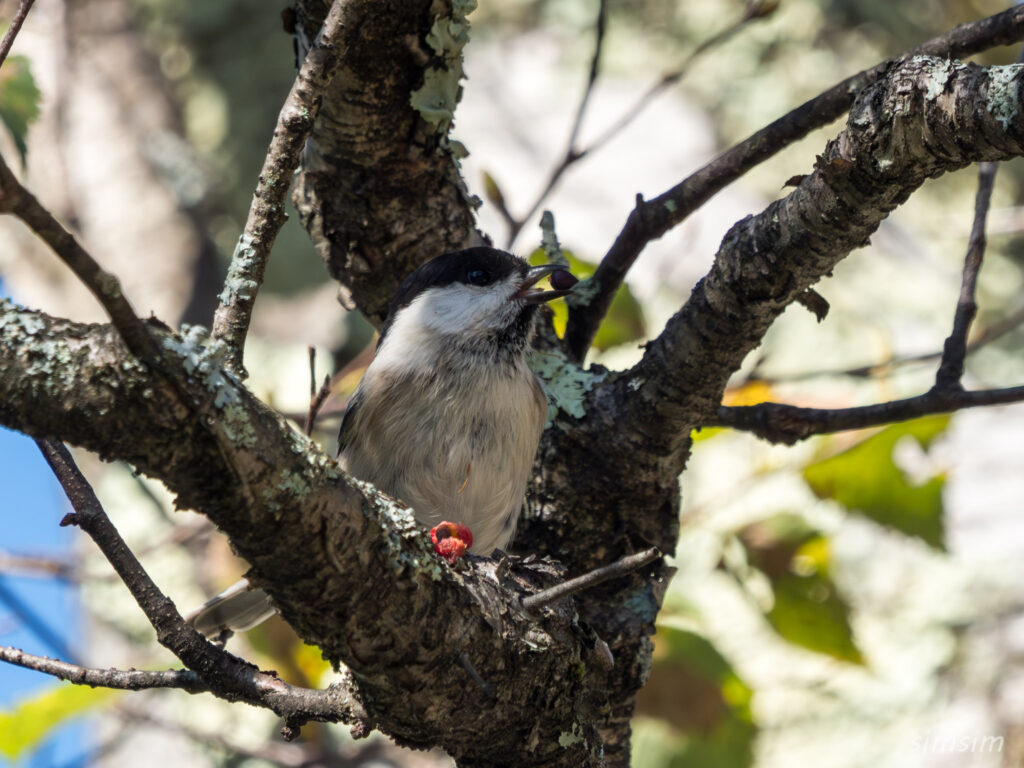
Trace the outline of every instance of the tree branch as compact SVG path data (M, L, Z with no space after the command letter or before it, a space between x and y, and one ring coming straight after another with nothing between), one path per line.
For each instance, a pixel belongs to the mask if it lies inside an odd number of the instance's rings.
M38 201L16 178L0 156L0 213L13 213L38 235L75 274L98 299L130 351L138 360L151 364L159 364L159 353L144 324L135 313L122 291L120 284L115 276L103 270L95 260L77 241Z
M0 44L0 66L1 68L8 55L16 37L33 5L35 0L19 0L18 8Z
M140 690L156 688L176 688L191 694L211 692L210 687L192 670L162 670L158 671L86 668L82 666L27 653L12 647L0 647L0 660L21 667L34 670L76 684L124 690Z
M858 93L887 74L899 62L918 55L962 58L999 45L1011 44L1024 38L1024 8L1016 7L983 20L963 25L891 60L850 77L767 126L719 156L674 187L653 199L639 202L628 218L622 230L591 278L592 296L586 303L576 302L571 305L566 334L567 349L575 360L583 359L597 329L627 272L645 246L682 222L710 198L754 167L815 129L836 120L849 109Z
M400 0L386 5L374 0L346 0L346 13L352 20L345 31L346 73L332 82L308 143L292 200L332 276L346 288L345 304L359 307L374 324L382 322L392 295L402 279L418 265L442 253L487 242L475 228L474 212L480 201L469 195L456 163L466 148L450 139L450 128L461 92L462 50L469 38L468 4L449 0ZM297 0L300 48L306 34L317 28L326 10L324 0Z
M228 344L227 368L244 376L243 353L253 307L275 239L286 219L285 201L302 152L320 109L323 94L342 61L345 0L334 0L316 40L303 61L300 70L279 114L277 124L262 168L243 232L235 249L213 322L213 337Z
M163 594L142 567L107 516L90 485L78 469L67 449L62 444L39 440L37 444L65 491L75 511L64 518L60 525L77 525L91 537L115 570L157 632L157 639L198 676L214 695L230 701L242 701L270 709L283 718L288 726L301 725L311 719L328 722L362 723L367 717L359 704L342 687L316 691L292 686L213 645L186 623L170 599Z
M751 432L770 442L790 445L814 435L879 426L935 414L952 412L968 408L1014 403L1024 401L1024 386L1001 389L973 391L933 389L926 393L911 398L858 407L841 409L816 409L769 402L748 406L720 407L716 416L706 421L705 426L720 426Z
M964 364L967 352L967 336L977 311L975 296L976 285L986 245L985 229L992 191L998 167L996 163L989 162L980 164L974 219L963 270L961 290L955 312L952 331L945 341L940 364L936 374L935 387L942 390L962 388L960 382L964 371Z
M804 178L795 191L760 214L740 221L726 235L713 267L658 339L648 344L642 361L604 386L616 388L619 423L642 426L643 434L666 453L686 446L688 431L716 414L726 382L789 303L826 274L853 249L864 245L882 220L926 180L975 161L1004 160L1024 153L1024 121L1020 109L1021 65L985 68L919 56L892 70L887 77L862 92L852 110L846 129L828 145L812 174Z
M441 746L457 758L478 765L495 765L495 753L523 765L598 765L601 746L595 724L601 710L582 705L581 700L604 701L611 693L605 672L598 669L581 678L573 673L589 656L587 640L566 612L546 612L541 621L523 611L519 599L537 588L531 581L497 582L492 561L483 560L456 574L438 558L409 510L341 472L334 462L220 368L216 352L202 345L195 331L186 338L153 326L167 365L155 372L129 361L112 328L61 321L0 301L0 423L38 437L58 437L133 463L139 471L161 479L177 497L177 505L204 513L228 535L237 553L253 566L247 577L270 594L284 617L307 642L318 645L329 661L346 663L372 725L412 746ZM190 631L179 633L178 614L163 596L146 588L136 595L159 607L158 636L213 687L216 658ZM273 679L243 665L226 684L231 695L270 702L288 714L296 693L281 689ZM484 708L459 661L461 652L494 689L497 703ZM336 717L341 708L314 699L308 717ZM566 747L559 744L559 734L581 732L595 735ZM504 728L495 733L494 717L501 717Z
M629 573L645 566L662 556L659 548L653 547L635 554L626 556L610 564L603 566L524 598L522 603L525 610L535 610L550 603L597 585L603 582Z

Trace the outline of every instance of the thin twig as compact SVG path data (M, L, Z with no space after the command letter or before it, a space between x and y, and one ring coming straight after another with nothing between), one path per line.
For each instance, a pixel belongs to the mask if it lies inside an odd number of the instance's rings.
M995 178L998 168L998 163L986 162L979 165L978 189L976 197L974 219L963 270L961 290L955 312L952 330L943 347L941 362L936 375L935 387L939 389L960 389L967 349L967 336L972 322L977 312L977 304L975 298L977 279L986 246L985 228Z
M602 0L596 24L596 41L586 86L579 106L576 113L565 152L560 162L553 168L543 188L526 214L517 219L507 209L502 202L499 207L510 228L506 247L511 248L522 229L533 217L569 168L587 156L601 148L634 121L645 108L659 95L681 79L700 55L725 42L752 20L767 17L774 9L774 4L766 0L757 0L750 4L742 17L726 28L700 43L675 70L667 73L638 99L636 103L594 140L584 147L579 147L577 143L585 112L599 72L599 64L606 27L607 9L606 0Z
M312 399L305 423L305 432L307 436L311 436L320 410L331 393L331 387L332 377L327 373L319 390Z
M240 376L246 375L242 364L244 346L257 293L262 282L272 246L286 218L285 201L305 143L320 109L322 95L343 60L340 44L343 31L343 0L334 0L318 36L305 58L294 83L281 109L252 200L246 224L234 252L214 320L212 336L228 345L227 367Z
M572 303L565 337L568 354L578 361L584 358L598 327L626 274L645 246L682 222L715 194L756 166L815 129L830 123L848 111L858 93L890 71L894 62L918 55L944 56L962 58L992 47L1017 42L1024 36L1024 7L1016 7L974 23L962 25L897 57L848 78L790 112L723 153L677 185L659 196L637 204L611 247L590 279L593 292L590 301Z
M953 412L968 408L1012 403L1024 401L1024 385L1012 388L971 391L933 389L926 393L914 397L865 406L841 409L804 408L786 404L766 402L750 406L720 407L715 418L706 422L704 426L720 426L750 432L770 442L790 445L814 435L874 427L934 414Z
M124 690L140 690L158 688L174 688L193 694L211 691L209 686L192 670L163 670L159 671L87 668L79 665L26 653L17 648L0 646L0 661L41 672L75 684Z
M484 680L473 665L466 651L459 652L459 661L464 670L476 684L488 697L493 698L495 694L494 688Z
M783 374L772 376L761 375L756 369L748 376L730 385L732 390L746 385L760 383L769 385L802 381L816 378L835 377L867 378L889 374L893 369L913 364L925 363L940 359L942 354L940 350L921 354L894 356L879 362L842 369L813 369L790 374ZM1024 324L1024 307L1021 307L1006 317L982 329L966 344L966 351L968 355L999 339Z
M622 131L630 124L662 93L682 79L697 58L712 49L726 42L750 22L770 16L777 7L777 3L757 1L748 5L743 15L731 24L700 43L674 70L666 73L653 85L637 99L633 106L581 151L582 155L598 150Z
M23 627L34 635L56 653L70 659L75 659L76 656L59 632L52 628L47 621L41 617L35 607L26 603L20 596L6 586L4 579L0 578L0 603L6 606Z
M20 183L0 156L0 213L12 213L34 231L77 276L96 297L105 310L131 353L140 361L154 363L159 362L159 351L142 320L137 316L126 298L116 277L102 269L96 261L32 194Z
M595 23L595 44L585 87L573 121L565 151L561 160L551 172L545 185L525 215L515 220L505 207L506 219L509 223L509 233L506 246L510 250L523 227L539 209L567 169L584 155L577 148L576 144L586 111L600 71L600 62L604 42L607 23L607 0L599 0L598 14Z
M562 583L523 598L522 605L527 610L533 610L613 578L621 576L641 568L662 556L660 551L656 546L638 553L626 556L615 562L598 568Z
M187 667L196 672L214 695L232 701L239 700L274 711L289 724L314 720L329 722L356 722L365 720L365 713L343 687L335 686L323 691L305 689L290 685L213 645L186 623L172 601L164 595L143 568L107 516L90 485L78 469L68 451L62 444L37 439L37 444L63 487L75 511L67 515L61 525L77 525L90 536L113 567L156 631L158 642L172 652Z
M1 68L8 55L16 37L18 34L30 10L34 3L34 0L20 0L18 8L12 20L8 29L0 43L0 66Z

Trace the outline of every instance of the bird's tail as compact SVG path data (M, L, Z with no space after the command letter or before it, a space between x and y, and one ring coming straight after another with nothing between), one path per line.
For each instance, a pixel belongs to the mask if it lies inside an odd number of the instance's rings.
M236 632L248 630L273 616L278 611L271 603L268 595L261 589L252 587L246 579L242 579L212 598L185 618L197 631L209 638L220 638L225 631Z

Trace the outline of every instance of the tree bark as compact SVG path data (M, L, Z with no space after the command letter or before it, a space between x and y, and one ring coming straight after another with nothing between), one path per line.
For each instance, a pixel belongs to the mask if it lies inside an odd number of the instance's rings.
M531 616L519 598L556 577L552 570L474 560L461 569L449 569L435 557L407 509L352 478L222 369L223 350L151 323L163 360L148 368L133 360L111 327L71 323L2 302L0 306L0 423L38 437L64 440L131 463L178 493L178 504L204 513L228 534L236 550L252 564L251 578L270 593L291 625L331 661L349 666L373 725L407 745L443 747L464 766L628 765L632 701L649 668L653 628L670 570L663 564L604 585ZM783 309L868 238L885 216L928 178L979 160L1002 160L1024 154L1019 67L981 67L923 58L905 63L859 95L845 129L792 194L732 227L711 271L633 369L615 374L575 367L553 346L538 352L538 364L560 409L543 440L518 549L557 557L574 575L651 545L672 552L678 530L678 475L686 465L691 431L716 415L725 384ZM366 8L366 20L351 29L354 53L312 148L300 190L309 223L336 275L371 316L380 317L384 298L409 265L473 237L470 206L438 133L423 134L422 116L393 94L377 105L353 62L382 62L381 77L400 78L406 94L421 87L413 45L398 37ZM396 30L422 41L438 15L404 7L389 14L410 27ZM410 142L401 152L384 140L377 112L403 117L396 134ZM602 665L594 634L612 648L615 666Z

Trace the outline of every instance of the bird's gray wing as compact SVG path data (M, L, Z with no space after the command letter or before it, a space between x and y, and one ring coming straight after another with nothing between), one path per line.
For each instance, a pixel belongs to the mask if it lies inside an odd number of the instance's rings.
M268 595L261 589L252 587L246 579L242 579L214 597L188 615L186 619L199 632L208 638L217 638L226 630L237 632L248 630L273 616L278 611L271 603Z

